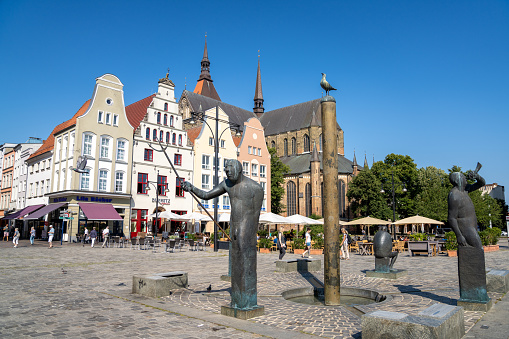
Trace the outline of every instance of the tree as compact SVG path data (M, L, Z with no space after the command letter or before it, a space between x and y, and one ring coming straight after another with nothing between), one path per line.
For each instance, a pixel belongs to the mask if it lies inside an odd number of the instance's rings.
M478 224L482 230L489 228L490 224L494 227L502 228L504 224L501 217L502 216L503 208L497 200L492 197L488 194L483 194L478 190L472 192L470 192L469 195L474 205L475 210Z
M448 176L444 171L432 166L418 169L417 174L417 184L419 192L416 196L415 210L418 215L434 219L439 221L446 222L448 218L448 201L447 203L448 194L452 186L449 181Z
M290 172L290 167L284 164L277 156L276 149L274 148L268 148L271 158L271 212L277 214L284 212L286 207L281 201L285 191L284 188L284 175Z
M349 185L347 196L350 202L350 206L355 216L370 216L375 218L384 219L392 218L392 214L391 210L386 203L384 197L380 192L381 183L370 169L359 172L360 173L352 179Z

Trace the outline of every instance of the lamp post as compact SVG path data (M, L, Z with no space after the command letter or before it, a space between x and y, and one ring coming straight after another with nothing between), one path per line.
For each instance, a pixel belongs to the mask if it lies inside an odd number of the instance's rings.
M402 192L408 192L404 183L396 183L395 185L394 178L394 171L392 168L391 179L392 183L391 184L392 201L393 213L393 218L392 222L394 223L396 221L395 210L395 187L397 186L401 186L403 187ZM393 224L392 231L392 236L394 240L395 238L395 228ZM381 185L381 189L380 193L385 193L384 186L383 182Z
M219 140L225 131L233 129L236 130L236 136L241 136L241 126L224 119L219 119L219 113L218 106L216 106L215 117L205 115L202 111L201 104L198 112L191 112L191 118L187 119L188 123L192 125L197 124L196 120L201 121L207 125L213 137L214 143L214 178L213 183L215 188L219 182L219 176L218 172L219 168ZM219 196L214 199L214 251L217 252L218 250L218 229L217 225ZM215 122L215 132L213 131L211 126L207 123L206 119L213 119ZM228 125L219 135L219 121Z
M147 183L144 190L149 191L150 189L149 183L150 184L154 185L156 192L156 216L155 229L153 233L154 235L154 240L157 234L158 224L159 217L158 219L159 210L158 212L159 191L159 186L158 188L159 182L159 169L157 172L157 181L147 181ZM164 190L165 194L168 190L167 183L162 186L164 186Z

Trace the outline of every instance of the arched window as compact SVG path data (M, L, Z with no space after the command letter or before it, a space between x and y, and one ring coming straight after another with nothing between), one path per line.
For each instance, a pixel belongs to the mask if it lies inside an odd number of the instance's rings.
M304 147L304 152L309 152L310 150L310 139L308 135L306 134L305 134L303 139Z
M168 115L166 114L164 114L163 120L163 124L166 125L167 125L168 121L167 120Z
M296 138L292 137L291 142L291 154L294 155L297 153L297 149Z
M290 216L296 214L296 186L294 182L293 181L289 181L287 185L287 216Z
M310 183L307 183L305 187L305 196L306 212L306 216L308 217L312 214L311 207L311 187Z
M166 143L169 143L170 141L170 132L166 132Z
M168 103L165 103L164 106L164 111L168 111Z
M161 124L161 114L159 111L157 114L157 124Z
M345 217L346 208L345 203L345 194L346 186L343 180L339 180L338 182L339 208L339 213L340 217Z
M149 140L150 140L150 128L146 128L146 139Z
M284 156L288 156L288 141L285 137L284 142Z
M157 141L157 131L155 128L153 131L153 141Z
M179 146L182 146L182 136L183 135L179 134L178 143Z
M272 141L271 144L271 148L276 148L276 144L275 141Z
M162 142L164 140L163 137L163 132L161 129L159 136L159 140Z
M172 116L170 116L170 126L173 127L174 123L174 117Z
M172 144L175 145L176 145L176 135L174 132L172 135Z

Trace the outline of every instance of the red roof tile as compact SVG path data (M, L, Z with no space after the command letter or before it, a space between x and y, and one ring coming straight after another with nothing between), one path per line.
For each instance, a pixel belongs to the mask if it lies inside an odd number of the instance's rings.
M150 95L150 96L140 100L126 107L126 114L129 121L135 131L139 126L147 112L147 109L155 96L155 94Z
M189 141L194 145L194 141L199 135L201 131L202 126L198 126L187 130L187 136Z

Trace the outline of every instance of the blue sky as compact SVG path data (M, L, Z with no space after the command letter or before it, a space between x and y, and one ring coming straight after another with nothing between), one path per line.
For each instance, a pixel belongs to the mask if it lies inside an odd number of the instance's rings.
M345 137L345 155L352 160L354 149L361 165L366 152L369 162L382 160L389 153L410 155L420 167L433 166L446 170L454 165L473 170L477 161L483 164L481 173L488 183L496 182L509 188L508 171L509 166L507 128L509 124L509 1L503 1L270 1L64 1L1 0L0 5L0 108L3 125L0 142L22 142L32 136L46 139L54 126L70 118L92 94L95 78L106 73L116 74L124 84L126 105L141 99L156 91L158 79L164 76L168 67L179 97L187 82L187 89L193 90L199 76L205 31L207 36L212 79L222 100L245 109L253 109L258 49L261 56L263 90L266 111L318 98L323 94L319 84L322 71L336 88L337 116Z

